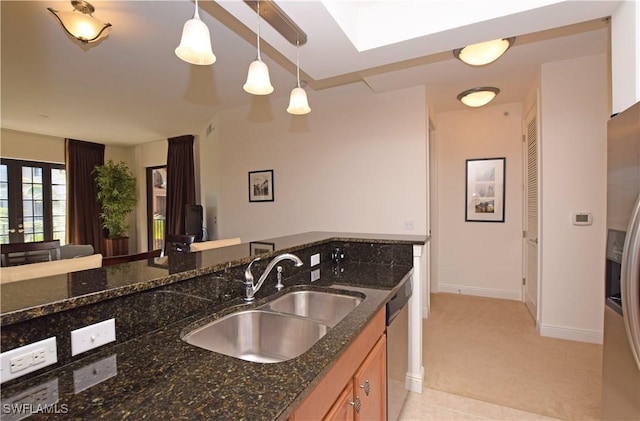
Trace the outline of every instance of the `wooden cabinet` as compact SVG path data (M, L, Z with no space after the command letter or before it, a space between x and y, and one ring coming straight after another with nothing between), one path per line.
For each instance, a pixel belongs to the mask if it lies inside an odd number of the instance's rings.
M386 420L386 335L383 335L376 344L356 373L353 380L354 386L354 398L360 401L360 411L356 411L355 420Z
M353 382L350 381L325 417L326 420L345 421L355 421L355 416L354 405L356 405L353 395L354 395L354 391Z
M290 417L288 421L319 420L371 420L386 420L386 337L384 333L385 313L383 308L336 362L327 374Z

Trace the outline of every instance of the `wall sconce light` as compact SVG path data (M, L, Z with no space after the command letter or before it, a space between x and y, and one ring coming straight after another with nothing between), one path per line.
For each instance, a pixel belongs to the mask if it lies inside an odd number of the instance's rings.
M471 89L461 92L456 98L464 104L470 107L480 107L485 105L492 101L495 97L500 91L498 88L492 87L479 87Z
M271 84L267 65L261 60L260 47L260 3L258 0L257 7L258 26L257 37L257 59L251 63L248 72L246 83L243 85L243 89L250 94L259 95L266 95L272 93L274 89Z
M96 9L88 2L83 0L74 0L70 2L75 10L59 12L51 8L47 8L57 19L67 33L77 39L83 44L94 42L108 35L108 30L112 25L109 23L104 23L93 17L92 14Z
M188 63L196 65L208 65L212 64L216 61L216 57L213 52L211 46L210 35L207 25L199 18L198 4L198 0L195 0L195 10L193 18L187 21L184 25L181 40L179 45L175 50L175 54L182 60Z
M307 114L312 110L309 106L306 91L301 87L300 80L299 52L299 43L297 43L297 59L296 63L297 67L297 86L292 89L290 96L290 102L288 107L287 112L294 115L302 115Z
M474 66L480 66L488 64L496 60L506 52L515 41L515 37L498 39L470 45L463 48L453 50L454 56L465 63Z

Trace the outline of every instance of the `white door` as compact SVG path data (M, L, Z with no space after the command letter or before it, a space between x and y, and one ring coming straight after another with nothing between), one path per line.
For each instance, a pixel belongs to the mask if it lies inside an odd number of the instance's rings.
M525 214L524 223L524 301L534 320L538 322L537 312L538 308L538 187L538 123L535 105L525 118L524 155L525 179L524 210Z

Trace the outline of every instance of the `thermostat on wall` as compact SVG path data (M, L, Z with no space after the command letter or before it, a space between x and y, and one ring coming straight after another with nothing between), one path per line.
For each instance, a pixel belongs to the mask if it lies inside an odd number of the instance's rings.
M577 213L572 213L572 224L581 226L588 225L592 225L593 221L592 220L592 214L588 212L575 212Z

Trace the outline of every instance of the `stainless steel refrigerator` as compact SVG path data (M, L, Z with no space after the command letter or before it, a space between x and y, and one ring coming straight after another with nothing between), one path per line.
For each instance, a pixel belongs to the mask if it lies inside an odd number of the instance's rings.
M640 420L640 148L640 102L611 118L608 123L607 156L607 247L605 285L606 302L604 320L602 411L602 420Z

